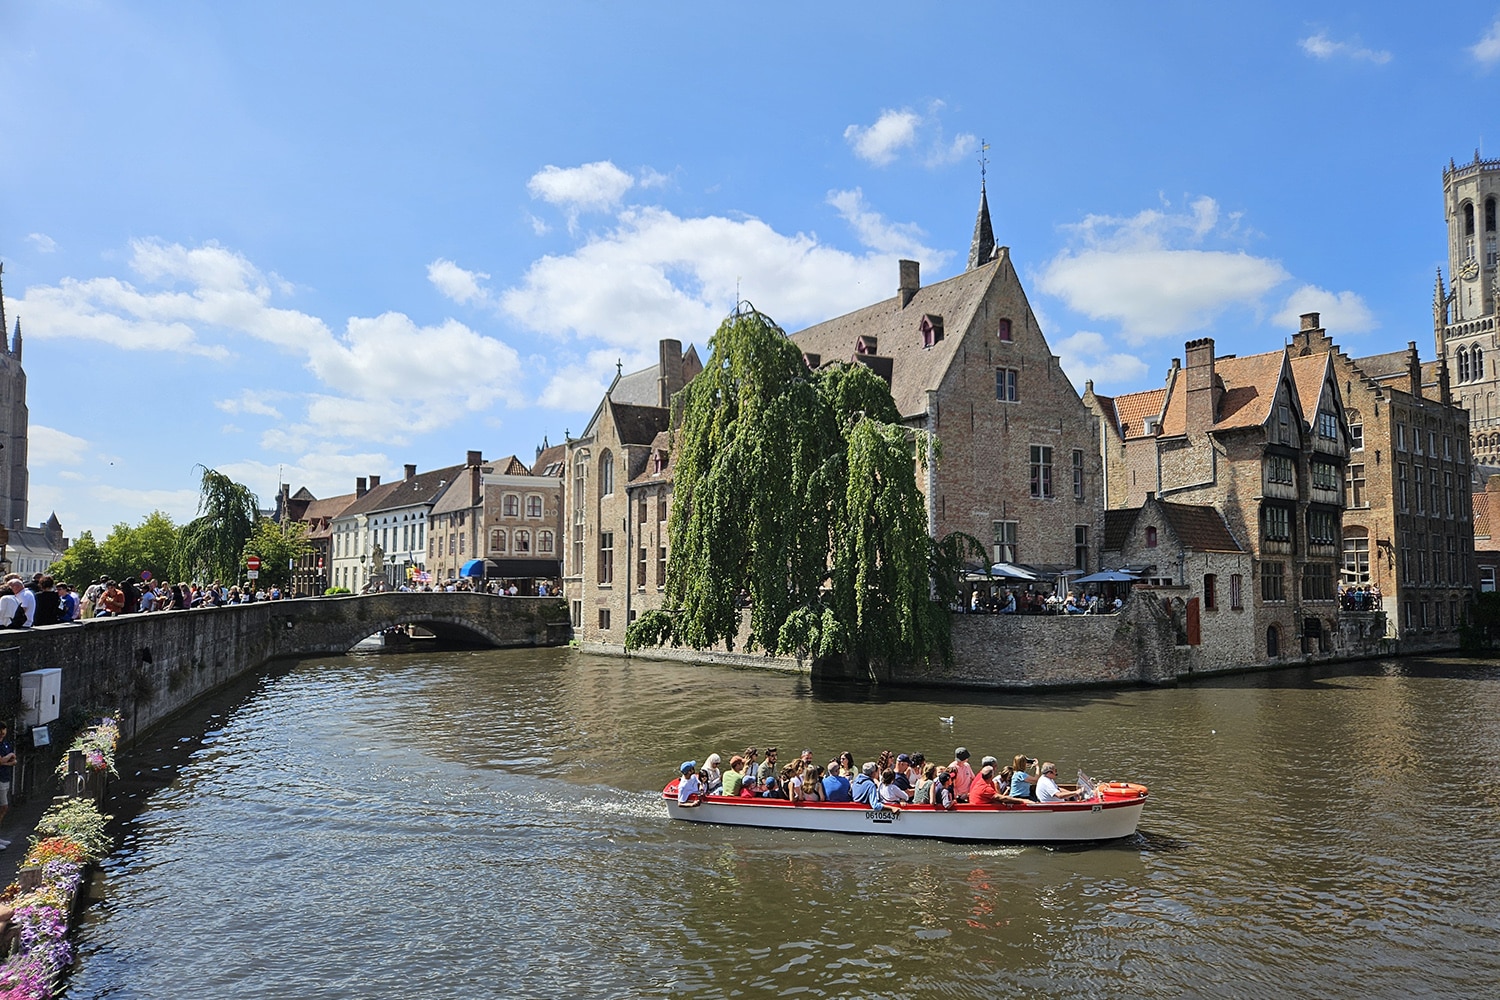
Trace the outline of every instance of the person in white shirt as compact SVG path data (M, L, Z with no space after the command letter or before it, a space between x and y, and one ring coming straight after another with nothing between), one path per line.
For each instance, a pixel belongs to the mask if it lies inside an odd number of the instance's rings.
M682 764L680 770L681 777L679 782L678 799L679 806L692 807L699 805L699 797L701 793L701 785L698 778L698 767L696 761L687 761Z
M1050 762L1044 762L1035 788L1037 800L1042 803L1078 800L1084 795L1081 791L1063 792L1059 789L1056 778L1057 772L1055 763Z

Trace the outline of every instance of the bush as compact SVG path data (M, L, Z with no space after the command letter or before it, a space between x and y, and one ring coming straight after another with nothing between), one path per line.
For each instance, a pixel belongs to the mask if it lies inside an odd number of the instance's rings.
M324 592L324 596L333 596L353 593L349 588L340 586L328 587Z

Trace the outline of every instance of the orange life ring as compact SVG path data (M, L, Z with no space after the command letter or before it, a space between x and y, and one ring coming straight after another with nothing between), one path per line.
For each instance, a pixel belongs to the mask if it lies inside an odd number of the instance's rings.
M1124 782L1109 782L1099 786L1103 793L1108 796L1123 797L1144 797L1148 792L1147 787L1140 784Z

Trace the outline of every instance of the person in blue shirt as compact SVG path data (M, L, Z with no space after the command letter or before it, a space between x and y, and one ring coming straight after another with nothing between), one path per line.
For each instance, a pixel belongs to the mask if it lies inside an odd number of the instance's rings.
M877 784L874 777L877 767L876 762L868 762L861 768L861 773L856 776L851 784L852 801L864 804L875 810L884 809L885 805L881 800Z
M824 792L825 802L851 802L853 797L849 778L842 776L840 764L835 760L828 764L827 775L822 781Z

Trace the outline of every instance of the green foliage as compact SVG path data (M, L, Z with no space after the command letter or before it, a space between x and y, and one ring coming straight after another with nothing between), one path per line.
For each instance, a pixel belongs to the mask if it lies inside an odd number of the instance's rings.
M258 500L249 489L215 470L200 466L202 473L198 516L182 528L177 570L180 578L204 581L232 581L240 577L240 558L258 520Z
M902 428L886 383L863 365L836 365L810 372L798 347L767 317L751 309L730 316L713 335L709 363L673 400L677 452L665 599L672 611L643 615L626 630L629 648L672 642L698 648L734 644L748 603L748 648L783 654L804 651L820 657L847 655L865 664L882 659L910 661L948 653L948 618L930 598L930 553L924 500L915 482L916 464L935 455L935 440Z
M138 576L145 570L158 580L166 580L175 567L180 543L180 530L169 515L155 510L134 527L122 522L114 526L102 544L97 544L91 532L86 531L73 541L65 554L49 572L55 579L72 583L81 589L103 576L119 580Z
M63 837L76 842L83 850L85 861L96 862L107 856L112 848L112 839L107 832L108 815L102 813L89 798L74 797L49 807L39 820L29 843L33 848L43 840L54 837Z
M307 528L304 523L293 521L282 524L263 518L256 522L254 530L243 549L240 566L245 566L245 558L254 555L261 558L260 574L257 580L257 586L288 585L291 576L290 563L309 554L313 550L307 539Z
M324 596L332 596L352 593L351 589L343 586L334 586L327 588L324 592Z

